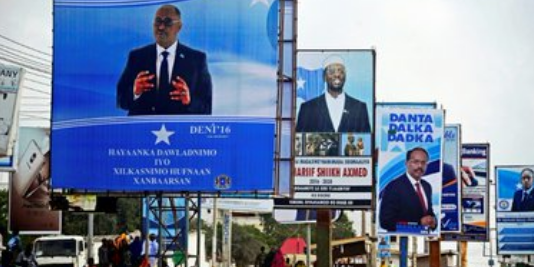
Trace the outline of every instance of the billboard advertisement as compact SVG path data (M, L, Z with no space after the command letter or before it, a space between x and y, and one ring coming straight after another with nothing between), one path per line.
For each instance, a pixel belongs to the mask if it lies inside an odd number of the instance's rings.
M277 47L278 1L210 1L206 0L148 1L115 0L93 1L76 1L54 0L54 62L52 104L52 132L54 188L135 191L157 190L166 191L199 191L203 192L273 190L273 171L275 122L277 91Z
M159 237L160 223L161 221L161 226L163 242L162 248L172 250L185 250L188 236L186 233L188 225L185 209L187 202L185 198L162 197L162 205L161 218L159 218L158 212L160 212L158 208L157 198L153 197L143 198L143 229L149 233L147 234L154 234Z
M462 222L461 233L455 234L454 233L441 235L444 240L455 241L489 241L489 181L490 151L489 144L462 144L461 157L461 166L460 175L462 183L461 211L462 215Z
M21 98L20 89L24 73L24 69L17 67L0 64L0 160L0 168L12 168L13 161L11 157L13 153L14 142L16 135L18 123L18 117L19 103Z
M442 184L441 223L441 228L442 232L459 232L461 225L461 197L461 188L459 185L458 175L460 167L461 129L460 125L445 125L443 161L443 168L442 173L443 177Z
M534 254L534 194L533 190L534 170L534 166L495 166L496 184L496 203L497 210L496 214L497 240L497 253L503 255L530 255Z
M18 229L21 233L30 234L49 234L61 232L61 211L52 211L49 206L50 196L49 192L50 188L50 159L49 133L48 129L38 128L21 127L19 131L18 146L21 148L18 157L17 171L12 174L9 193L10 197L9 205L9 226L11 230ZM37 220L30 220L27 218L40 218Z
M377 174L378 178L377 194L378 198L377 227L377 235L397 235L436 236L440 235L441 225L438 220L441 214L441 203L444 121L444 111L439 109L419 108L396 108L378 107L377 112L377 131L376 135L378 154Z
M372 145L374 94L375 52L371 50L303 50L297 52L296 109L294 192L293 199L276 200L275 205L282 204L295 207L370 208L372 193Z

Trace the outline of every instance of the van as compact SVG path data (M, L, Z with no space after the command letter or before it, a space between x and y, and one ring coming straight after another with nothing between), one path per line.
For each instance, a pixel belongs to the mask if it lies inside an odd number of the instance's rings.
M85 266L87 262L86 258L85 239L81 236L76 236L60 235L58 236L49 236L37 238L34 242L34 254L37 260L38 266L55 267L81 267Z

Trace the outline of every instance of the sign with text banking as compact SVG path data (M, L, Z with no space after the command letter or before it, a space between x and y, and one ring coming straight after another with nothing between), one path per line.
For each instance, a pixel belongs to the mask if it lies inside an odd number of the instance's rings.
M276 80L277 50L278 2L222 1L195 0L183 1L74 1L55 0L54 5L54 69L52 103L52 187L89 190L234 192L243 191L272 191L277 84Z

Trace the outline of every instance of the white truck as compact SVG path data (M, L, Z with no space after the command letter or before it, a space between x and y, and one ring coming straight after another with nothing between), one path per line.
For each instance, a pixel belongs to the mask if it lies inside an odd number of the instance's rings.
M80 236L59 235L57 236L46 236L37 238L34 242L34 254L36 257L37 262L40 267L84 267L87 263L87 254L84 237ZM98 262L96 258L94 262Z

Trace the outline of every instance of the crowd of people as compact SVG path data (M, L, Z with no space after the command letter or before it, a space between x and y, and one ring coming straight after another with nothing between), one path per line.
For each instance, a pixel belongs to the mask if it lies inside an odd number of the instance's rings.
M98 249L98 267L140 267L157 266L158 250L159 244L157 243L155 234L150 234L148 238L148 245L138 236L132 237L123 234L113 239L102 239L101 245ZM88 261L88 267L92 267L91 262L94 266L94 260L90 259ZM148 253L144 252L148 249ZM145 257L146 253L148 257Z

